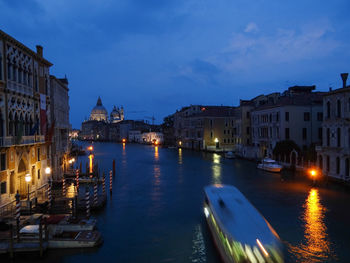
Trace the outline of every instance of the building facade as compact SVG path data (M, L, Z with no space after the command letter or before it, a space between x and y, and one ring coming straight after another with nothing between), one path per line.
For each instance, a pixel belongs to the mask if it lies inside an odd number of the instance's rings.
M235 118L236 108L225 106L214 106L193 105L185 107L173 114L174 135L178 146L186 148L201 150L220 151L229 151L234 150L236 142L234 140L234 127L233 127Z
M337 90L331 91L324 96L323 101L324 120L322 125L323 135L322 146L317 147L318 159L318 165L324 175L341 180L348 181L350 180L350 86L346 86L347 74L342 74L343 82L343 87Z
M253 145L257 150L257 158L262 158L266 156L272 157L274 149L278 141L290 140L294 141L300 148L305 151L313 144L319 143L322 139L322 129L321 127L323 115L322 99L323 93L319 92L312 92L316 86L295 86L290 88L285 92L278 96L266 96L264 102L260 101L251 112L252 140Z
M53 120L53 124L49 133L50 135L49 140L52 142L51 147L51 154L52 176L54 180L60 180L63 174L66 170L67 165L70 146L69 134L71 127L69 120L69 95L68 82L67 78L58 79L54 76L50 76L51 98L51 119Z
M50 166L50 144L46 142L45 137L51 124L50 103L51 103L50 88L50 67L53 65L43 57L43 47L37 46L36 53L12 37L0 30L0 184L1 188L0 197L0 205L4 205L9 202L13 201L17 190L22 198L26 198L29 190L30 197L34 196L47 184L48 176L45 172L45 168ZM25 178L30 179L30 183L26 181Z

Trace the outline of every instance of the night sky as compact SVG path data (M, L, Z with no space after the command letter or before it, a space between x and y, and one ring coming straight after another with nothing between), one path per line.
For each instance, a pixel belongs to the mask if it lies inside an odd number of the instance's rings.
M350 72L350 0L321 1L299 0L290 1L270 0L83 0L0 0L0 28L33 50L37 44L44 46L44 57L54 64L50 72L60 78L67 74L70 86L70 119L73 127L79 128L82 121L88 116L99 95L109 113L114 105L124 106L127 119L139 119L154 115L157 123L161 123L163 118L183 106L191 104L226 105L238 105L240 99L250 99L260 94L281 91L293 85L317 85L317 90L326 91L330 87L341 88L340 72Z

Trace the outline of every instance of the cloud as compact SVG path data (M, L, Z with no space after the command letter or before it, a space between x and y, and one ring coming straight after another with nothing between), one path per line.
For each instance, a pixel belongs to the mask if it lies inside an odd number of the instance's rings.
M269 67L278 65L282 63L301 63L304 61L326 57L339 48L340 43L331 36L333 29L327 24L322 25L318 24L305 25L301 28L286 29L282 28L276 29L272 34L266 35L250 35L239 33L233 33L230 41L227 47L217 54L217 56L213 56L210 60L213 64L222 69L232 72L239 70L244 70L248 71L254 67Z
M259 29L257 25L253 22L251 22L247 24L245 28L244 32L249 33L255 33L259 31Z

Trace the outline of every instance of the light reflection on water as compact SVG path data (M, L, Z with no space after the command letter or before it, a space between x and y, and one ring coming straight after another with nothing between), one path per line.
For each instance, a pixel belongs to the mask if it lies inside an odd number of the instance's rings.
M182 164L182 150L180 147L178 150L178 164Z
M221 176L222 168L220 163L221 157L221 155L214 153L213 156L213 163L211 169L212 167L212 183L215 184L221 184Z
M157 161L159 158L158 146L155 146L154 149L155 150L154 153L155 160Z
M298 262L326 262L333 256L334 256L331 250L327 232L327 227L325 223L325 216L326 208L321 204L318 189L312 188L310 191L308 196L303 205L304 210L301 218L304 224L304 239L302 243L297 246L290 246L290 250L295 256Z
M203 237L201 225L196 225L194 235L192 241L192 249L191 262L201 263L203 262L207 262L206 255L206 251L204 239Z

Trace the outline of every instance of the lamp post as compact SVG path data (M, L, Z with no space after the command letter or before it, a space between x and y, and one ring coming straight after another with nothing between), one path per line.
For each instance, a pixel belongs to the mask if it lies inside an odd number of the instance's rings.
M29 186L30 188L29 184L32 179L31 175L28 173L25 175L25 181L28 183L27 188L28 195L27 199L29 202L30 199Z

